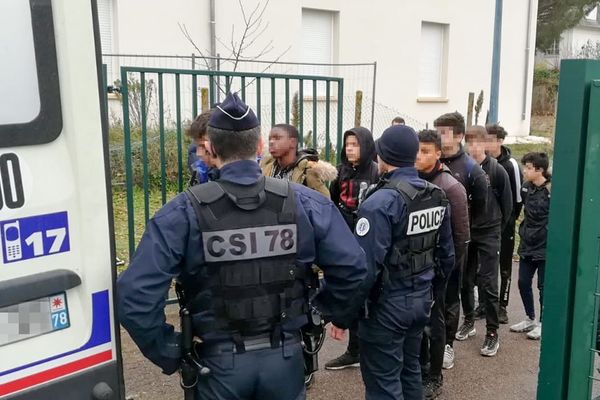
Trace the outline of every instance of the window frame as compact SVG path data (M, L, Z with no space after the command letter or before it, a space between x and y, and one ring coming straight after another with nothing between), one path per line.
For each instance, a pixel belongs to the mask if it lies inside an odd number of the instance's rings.
M423 29L425 25L435 25L440 27L442 31L442 40L441 45L442 47L440 63L440 92L438 96L425 95L421 93L421 81L420 76L417 88L417 102L422 103L443 103L448 102L448 90L447 86L448 82L447 76L448 76L449 39L450 25L449 23L426 20L421 20L421 40L422 42ZM421 49L423 49L423 43L421 43ZM419 70L419 75L422 73Z
M29 0L31 12L33 37L40 102L40 109L38 115L31 121L24 123L8 124L0 125L0 148L9 147L45 144L54 141L60 134L63 126L59 79L51 0Z

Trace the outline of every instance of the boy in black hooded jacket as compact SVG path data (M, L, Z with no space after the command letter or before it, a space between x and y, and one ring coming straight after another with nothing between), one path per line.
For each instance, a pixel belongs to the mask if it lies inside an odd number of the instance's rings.
M330 187L331 199L337 207L351 230L354 231L358 207L366 192L368 187L378 181L379 176L377 164L373 161L375 153L375 145L371 132L363 127L355 127L345 132L341 158L342 162L338 167L338 177L332 183ZM325 364L325 368L331 370L338 370L346 368L359 366L359 342L357 334L357 326L352 326L350 330L348 347L346 352L339 357Z
M363 194L370 185L377 182L379 175L377 165L374 161L375 147L373 138L371 133L367 128L361 127L356 127L345 132L343 146L341 156L342 163L337 167L338 171L338 177L332 183L330 187L331 199L338 208L351 230L354 230L356 219L356 213L359 203L359 195L361 195L361 185Z

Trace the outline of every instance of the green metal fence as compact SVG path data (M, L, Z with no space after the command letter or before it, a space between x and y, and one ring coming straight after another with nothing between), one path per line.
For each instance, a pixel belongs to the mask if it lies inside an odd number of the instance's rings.
M590 399L593 395L593 382L600 379L595 367L596 357L596 334L598 317L600 245L600 152L600 61L580 60L566 60L561 64L553 175L544 297L544 319L538 388L538 399L548 400L579 399Z
M277 123L294 123L300 131L300 146L308 145L320 149L323 157L333 162L339 158L342 142L344 84L342 78L319 76L169 69L133 67L121 67L121 90L123 117L124 168L127 211L127 236L129 256L133 254L141 229L150 217L152 197L156 190L160 191L159 205L165 204L171 192L181 192L186 186L187 163L185 159L187 152L185 148L189 142L184 135L185 126L199 113L199 104L214 104L218 91L222 93L233 91L238 92L242 99L254 109L263 126L263 136L267 128ZM152 144L154 150L158 148L159 159L158 166L152 168L149 148ZM136 206L144 209L142 224L136 224ZM169 156L167 152L167 141L176 143L176 150ZM134 191L138 194L141 189L140 201L134 201ZM156 93L149 91L149 87L156 89ZM155 107L148 107L152 101ZM150 132L158 132L154 137Z

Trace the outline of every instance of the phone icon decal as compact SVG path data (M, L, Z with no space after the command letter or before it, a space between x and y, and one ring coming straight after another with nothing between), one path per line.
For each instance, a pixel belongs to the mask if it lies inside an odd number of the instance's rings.
M6 257L6 261L13 261L20 260L22 257L21 239L19 221L14 222L3 225L4 247Z

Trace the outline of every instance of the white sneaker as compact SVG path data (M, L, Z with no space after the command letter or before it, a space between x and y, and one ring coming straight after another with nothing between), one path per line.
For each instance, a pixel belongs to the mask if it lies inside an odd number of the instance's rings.
M510 331L515 332L529 332L533 330L537 326L536 321L527 317L526 319L516 324L515 324L510 327Z
M453 368L454 364L455 353L453 347L449 346L451 345L446 344L444 353L443 364L443 369L449 369Z
M542 327L541 323L534 328L534 329L527 333L527 337L530 339L535 340L540 340L542 331Z

